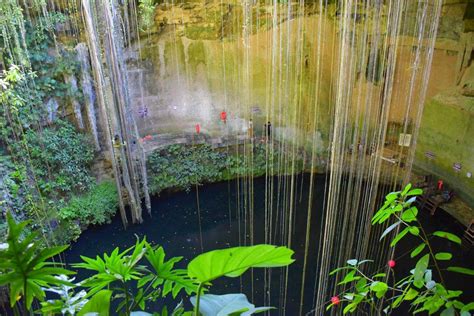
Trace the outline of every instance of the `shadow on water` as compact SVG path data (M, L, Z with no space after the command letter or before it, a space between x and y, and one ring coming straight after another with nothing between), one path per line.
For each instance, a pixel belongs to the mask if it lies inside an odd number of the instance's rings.
M196 193L194 189L189 192L166 193L152 199L152 216L145 215L143 224L130 226L124 231L118 215L114 217L111 224L90 228L82 234L79 240L71 246L65 255L66 263L80 262L80 255L92 257L105 252L110 252L116 247L124 249L133 245L137 237L146 236L148 241L163 246L168 258L172 256L183 256L184 258L179 267L186 267L189 260L201 253L197 210ZM245 231L244 218L250 211L244 207L248 181L234 180L227 182L208 184L199 187L199 197L204 251L241 245L249 241L250 235ZM297 177L298 188L294 202L294 235L291 248L295 251L296 262L289 269L286 315L298 315L300 296L309 192L309 175L303 177L303 189L300 193L301 176ZM304 296L304 313L310 311L313 303L315 278L318 260L317 255L326 177L318 174L315 178L315 185L313 195L313 211L309 249ZM242 279L223 278L215 282L211 290L212 294L222 294L243 292L256 307L264 305L264 275L262 269L255 269L252 274L249 270ZM254 203L254 243L263 243L265 228L265 178L257 178L253 180ZM281 314L282 292L285 281L285 273L280 269L273 269L271 276L270 305L278 308L271 313L276 315ZM288 189L289 181L273 178L275 188L273 196L274 208L283 209L282 204L287 206L290 202L283 193ZM273 214L273 244L280 245L285 244L281 228L282 214ZM428 230L439 229L438 225L446 228L446 220L439 223L426 216L422 216L423 223L429 226ZM160 310L163 304L173 307L173 301L165 300L147 306L147 311ZM455 255L461 254L461 261L471 263L474 255L456 250ZM453 287L473 290L470 285L463 284L462 278L456 277ZM396 252L403 253L413 245L405 242ZM82 270L77 279L82 280L86 275ZM248 238L245 242L242 237L247 233ZM401 263L399 269L407 269ZM469 295L472 301L473 295Z

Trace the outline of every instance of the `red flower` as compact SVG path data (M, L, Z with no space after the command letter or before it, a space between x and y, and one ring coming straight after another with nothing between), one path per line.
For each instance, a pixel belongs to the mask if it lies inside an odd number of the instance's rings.
M331 303L334 305L338 305L340 302L340 300L338 296L335 296L331 297Z
M397 263L393 260L389 260L388 262L388 266L391 268L394 268L396 264Z

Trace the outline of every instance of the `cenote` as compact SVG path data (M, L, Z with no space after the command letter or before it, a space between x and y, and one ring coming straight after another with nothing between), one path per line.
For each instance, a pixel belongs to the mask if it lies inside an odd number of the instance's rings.
M163 246L166 250L167 256L184 256L181 266L185 267L189 260L201 253L201 232L203 251L251 244L248 230L249 212L243 207L244 199L248 194L243 187L246 180L239 179L199 186L199 198L201 217L200 232L195 187L188 192L168 192L152 198L152 216L147 216L143 224L130 226L125 230L119 216L115 216L110 224L90 228L82 234L79 240L71 244L70 249L64 253L64 258L67 263L80 262L80 256L93 257L97 254L110 253L116 246L123 250L134 245L137 238L146 237L150 242ZM269 304L278 308L271 315L297 315L300 311L300 297L308 206L310 175L304 174L297 177L300 189L295 196L294 240L291 247L295 252L295 262L289 269L288 284L285 285L285 272L281 269L274 269L269 288L265 289L264 273L257 268L240 278L227 278L217 281L212 288L213 294L244 293L258 306L264 305L264 292L268 290L270 299ZM326 180L325 175L316 175L313 196L313 216L311 222L312 236L310 240L308 256L312 259L308 262L304 295L304 315L314 310L314 305L316 269L320 263L317 256L322 220L322 213ZM260 177L252 180L254 199L254 244L264 243L265 211L265 189L268 178ZM446 213L435 219L425 212L420 214L419 219L424 228L429 232L448 227L451 232L462 233L462 226ZM456 247L445 241L441 240L434 243L434 249L448 248L456 257L455 264L470 266L474 261L474 252L470 249ZM466 283L464 277L448 271L446 280L448 285L465 292L461 298L468 301L474 300L474 290L471 283ZM399 264L396 271L401 274L409 271L413 260L407 259L414 239L408 239L399 246L394 256ZM286 242L282 235L282 227L277 224L281 220L281 213L273 217L275 230L270 243L283 246ZM281 184L280 189L274 192L274 203L284 203L284 186L289 177L278 178L273 177L275 185ZM174 301L168 299L147 305L147 311L160 310L164 304L169 304ZM408 306L402 306L395 315L405 315L408 311ZM81 279L89 275L87 272L80 272L77 277ZM286 290L286 307L283 314L283 299ZM237 186L241 187L238 196ZM321 315L325 308L320 308Z
M191 316L312 315L412 315L470 316L474 310L474 1L465 0L0 0L0 315Z

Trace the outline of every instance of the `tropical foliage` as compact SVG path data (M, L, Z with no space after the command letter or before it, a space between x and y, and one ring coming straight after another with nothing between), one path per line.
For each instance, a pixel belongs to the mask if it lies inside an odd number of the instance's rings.
M182 257L174 257L167 260L164 248L149 244L145 238L137 241L134 246L123 251L117 248L110 253L95 258L81 257L83 262L74 264L72 268L88 270L92 275L79 283L73 284L74 279L65 276L74 273L49 260L54 256L59 254L68 247L42 247L36 240L36 234L28 234L22 239L26 222L18 224L8 215L9 234L8 245L0 248L0 257L2 261L0 268L0 285L7 285L10 290L11 305L18 311L17 304L24 304L24 311L32 311L32 304L35 299L41 302L41 312L47 314L58 313L84 315L88 313L128 315L152 315L143 311L149 303L169 296L175 299L197 294L189 299L195 307L194 315L215 315L215 310L234 315L258 313L269 309L269 307L256 307L248 301L243 294L214 295L204 294L211 286L211 282L220 277L238 277L251 268L267 268L287 266L293 262L293 251L285 247L278 247L270 245L261 245L223 249L201 254L190 262L187 269L174 267L181 262ZM191 311L185 311L181 302L168 311L166 306L153 315L193 315ZM60 295L60 299L45 300L45 290ZM77 292L79 284L82 289Z
M117 191L115 184L109 181L105 181L101 183L92 185L89 191L81 195L74 195L64 207L60 208L59 215L62 220L79 221L84 226L102 224L109 222L112 217L116 212L118 206Z
M272 147L258 143L249 145L244 149L246 153L233 153L228 150L216 150L207 144L192 146L172 145L153 153L148 159L149 180L151 192L158 193L165 189L174 188L188 190L194 185L231 179L242 176L260 176L266 174L277 174L280 170L283 174L289 170L282 170L284 165L282 159L289 161L295 160L295 172L301 171L304 165L303 156L298 153L294 154L285 150L276 144Z
M10 303L13 308L20 299L24 305L25 310L30 310L34 298L42 302L45 298L45 294L43 288L47 287L71 284L57 276L73 274L74 273L61 267L60 264L48 260L65 250L68 246L63 246L47 248L42 248L42 243L37 240L37 234L31 233L26 236L22 239L23 229L29 222L16 223L12 216L8 212L7 219L9 228L8 231L7 243L2 245L0 249L0 285L8 285L10 293Z
M441 251L435 253L430 242L430 238L439 238L446 239L455 244L461 245L461 239L452 233L441 231L436 231L429 236L423 229L417 219L418 210L414 203L417 196L423 194L421 189L413 189L409 183L402 191L389 193L386 197L383 205L375 214L372 219L372 225L382 225L392 221L382 234L380 241L396 232L390 243L390 247L394 247L409 234L420 240L410 253L410 258L419 258L416 264L407 276L395 280L394 269L396 264L394 260L388 261L388 271L367 276L366 267L373 261L352 259L347 261L347 265L333 270L330 275L339 273L341 280L338 284L345 289L341 295L332 297L328 310L342 303L344 304L343 313L352 313L359 309L364 310L371 310L371 313L384 313L389 314L404 303L409 305L412 314L425 313L431 315L440 311L442 316L455 315L470 316L470 310L474 310L474 302L466 304L458 300L463 291L447 289L443 279L443 273L438 262L451 260L453 256L450 252ZM462 267L448 266L448 271L474 276L474 270ZM435 278L436 273L441 279Z
M150 30L154 23L154 18L156 5L155 0L139 0L139 6L138 4L140 21L139 20L140 26L140 30L145 32Z
M55 193L62 194L68 192L80 192L89 188L93 182L88 168L94 156L92 146L88 137L84 134L78 133L71 124L63 121L58 121L54 127L47 128L42 131L36 131L31 129L26 132L24 140L27 144L27 148L28 152L24 152L28 157L42 193L47 195ZM19 152L24 153L20 148Z
M9 210L17 219L24 218L34 219L29 226L42 229L42 236L50 241L68 241L76 237L80 231L79 226L72 221L59 219L58 213L72 197L81 196L93 188L93 180L89 168L94 156L88 136L76 131L75 127L61 119L69 112L70 99L81 100L82 96L76 89L72 89L66 78L78 74L79 69L73 48L65 43L59 44L54 34L56 29L67 22L68 16L62 13L50 12L44 16L42 1L33 1L27 12L36 18L25 21L23 8L16 1L2 1L0 8L3 31L0 35L0 42L5 49L1 56L3 65L9 65L0 75L0 144L9 163L8 170L2 170L2 183L0 188L3 199L0 204L3 212ZM0 228L5 227L5 220L0 219ZM108 205L104 205L105 211L98 214L109 212ZM103 217L92 222L103 222Z

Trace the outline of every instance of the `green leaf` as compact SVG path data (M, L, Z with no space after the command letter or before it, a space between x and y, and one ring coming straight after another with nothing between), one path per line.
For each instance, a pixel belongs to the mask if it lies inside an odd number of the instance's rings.
M450 307L441 312L440 316L453 316L455 315L455 311L453 307Z
M467 304L461 308L461 312L468 312L472 310L474 310L474 302L471 302Z
M451 241L460 245L461 245L461 239L457 236L451 233L442 231L437 231L433 233L433 235L439 237L447 239Z
M200 297L199 312L202 316L210 316L239 315L244 312L247 315L255 314L273 309L273 307L256 307L248 301L247 297L243 294L238 293L238 294L215 295L209 294L205 294ZM189 299L194 307L196 304L196 297L194 296Z
M358 280L356 284L356 290L360 293L364 291L368 291L366 290L367 280L364 278L362 278Z
M174 265L181 261L182 257L174 257L168 260L165 260L165 250L161 247L152 247L149 243L145 243L147 251L144 255L153 268L155 273L150 275L152 277L156 279L154 286L164 283L162 295L164 298L170 291L174 299L177 296L182 289L189 295L197 292L198 285L196 281L189 278L186 270L182 269L175 269ZM139 282L139 286L145 284L142 278Z
M340 285L344 284L357 280L361 278L357 276L355 276L356 271L354 269L347 274L345 275L344 279L340 282L337 284Z
M408 196L415 196L423 194L423 190L418 188L411 190L405 195Z
M420 231L419 232L419 228L415 226L411 226L409 229L409 231L412 235L417 236L418 236Z
M110 299L113 291L107 290L101 290L94 295L84 306L77 315L80 316L84 316L88 313L96 313L101 316L109 316L110 304Z
M199 255L188 264L188 275L192 278L196 278L202 283L206 283L222 276L233 277L237 277L241 275L250 268L255 268L264 267L266 268L287 266L295 261L292 259L293 251L285 247L279 247L271 245L262 244L260 245L245 247L237 247L212 251Z
M418 246L411 252L410 257L413 258L423 251L423 249L427 246L425 245L427 244L423 243Z
M411 182L410 184L409 182L405 187L401 193L401 196L405 196L410 190L412 186Z
M402 230L392 241L390 245L392 247L396 245L410 230L411 226L409 226Z
M354 312L357 308L358 303L353 302L353 303L348 304L343 310L343 314L346 314L350 312L350 313Z
M424 275L429 263L429 254L426 254L426 255L419 259L415 267L414 276L414 285L419 288L423 287L424 281Z
M417 220L418 210L416 207L411 207L402 213L401 218L403 221L408 222L406 223L412 222Z
M329 275L333 275L338 272L342 270L351 269L353 268L351 267L339 267L341 268L337 268L333 270L329 273Z
M388 290L388 286L386 283L378 281L375 281L370 285L370 289L375 292L376 292L376 296L379 298L383 297L387 290Z
M452 254L447 252L442 252L435 254L435 259L440 260L450 260L452 258Z
M385 277L386 277L386 273L377 273L379 274L375 274L372 278Z
M400 305L404 298L405 294L404 293L400 295L399 295L392 304L391 303L392 308L396 308Z
M450 271L463 274L474 276L474 270L472 269L461 267L448 267L447 270Z
M403 299L407 301L412 300L417 296L419 292L412 288L411 287L405 295Z

